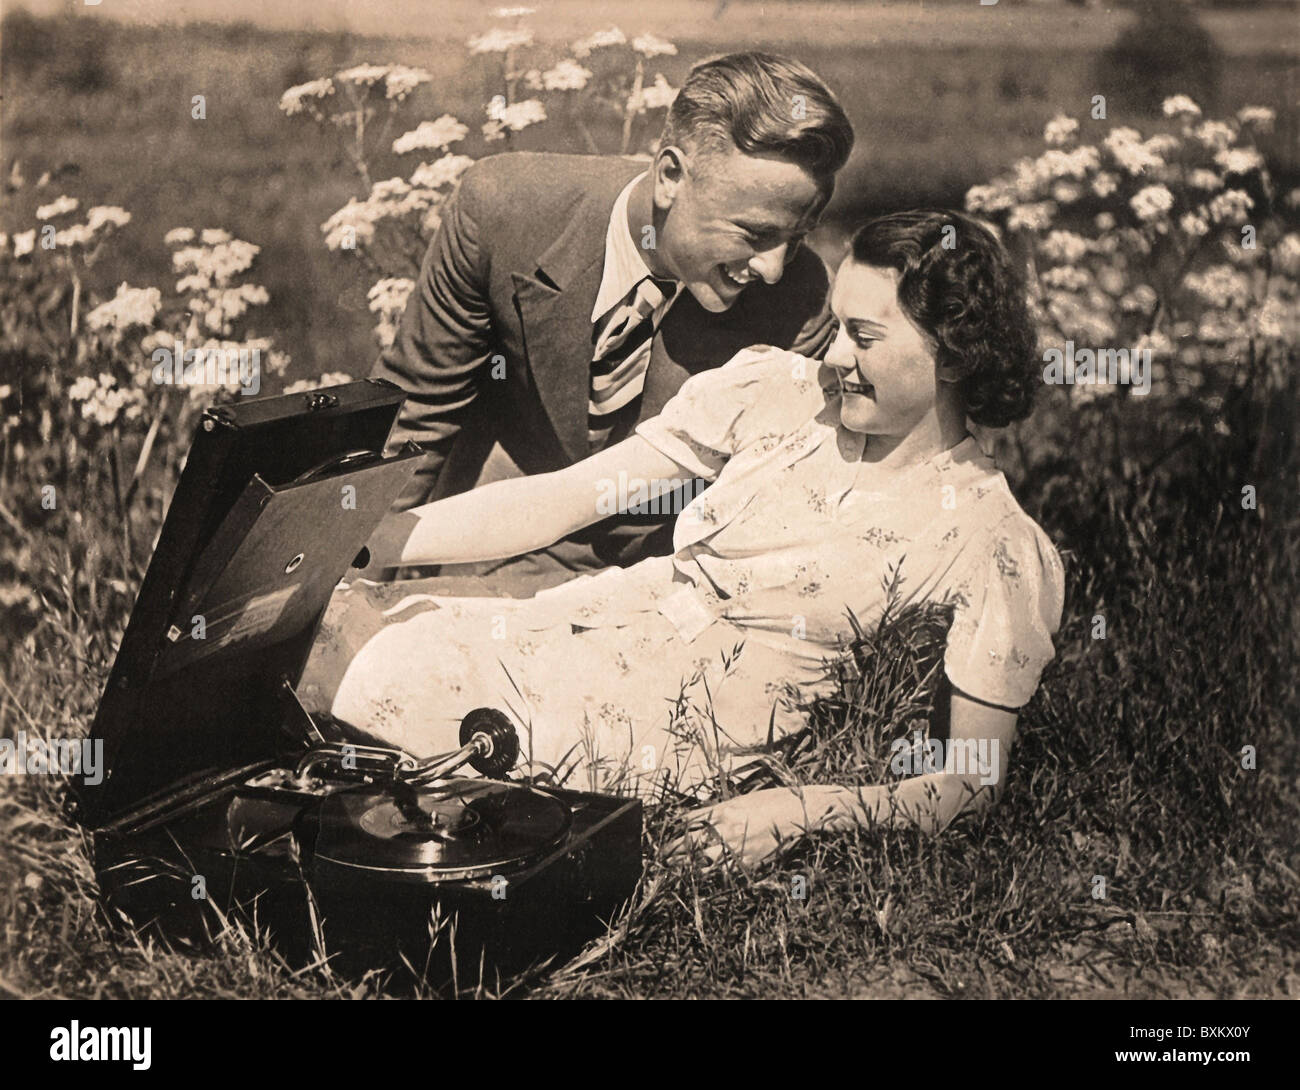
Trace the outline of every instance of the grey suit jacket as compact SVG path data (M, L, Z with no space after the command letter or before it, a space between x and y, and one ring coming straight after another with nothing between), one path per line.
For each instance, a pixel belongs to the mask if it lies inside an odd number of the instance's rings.
M401 385L409 393L393 439L417 441L429 454L399 506L407 507L471 487L493 441L498 441L524 473L548 472L577 462L588 455L587 414L593 335L591 314L602 276L606 234L613 203L625 185L647 166L624 158L507 152L481 160L464 173L457 190L441 209L442 221L426 255L392 349L383 355L372 373ZM727 313L709 314L686 292L668 311L654 337L637 420L655 416L691 373L721 365L746 345L770 344L820 358L834 333L827 303L828 276L819 258L805 247L794 257L777 285L751 284ZM642 540L663 516L618 518L601 524L611 562L629 562L667 545L662 532L652 546Z

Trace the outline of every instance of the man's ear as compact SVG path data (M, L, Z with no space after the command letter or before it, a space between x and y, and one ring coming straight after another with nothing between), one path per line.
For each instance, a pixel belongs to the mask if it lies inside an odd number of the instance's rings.
M653 185L653 199L655 207L663 212L671 208L676 199L677 193L687 177L687 157L684 150L676 146L668 146L660 150L656 155L652 169Z

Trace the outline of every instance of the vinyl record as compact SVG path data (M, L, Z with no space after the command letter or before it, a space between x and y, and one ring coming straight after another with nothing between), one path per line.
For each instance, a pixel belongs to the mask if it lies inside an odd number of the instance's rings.
M558 799L533 789L486 779L455 779L415 789L387 786L342 793L322 801L313 855L317 861L360 870L407 874L443 879L480 877L521 868L541 857L568 833L572 819L568 807Z

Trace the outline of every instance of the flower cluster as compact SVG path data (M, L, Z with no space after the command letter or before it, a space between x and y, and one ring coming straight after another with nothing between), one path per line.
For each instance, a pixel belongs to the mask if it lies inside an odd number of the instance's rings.
M414 288L414 282L406 278L385 278L373 285L368 293L369 309L378 316L376 333L382 347L386 348L391 347L396 337L398 321Z
M1300 244L1257 204L1272 191L1263 157L1253 140L1271 129L1275 117L1266 107L1245 107L1229 120L1205 119L1198 104L1184 94L1165 99L1162 112L1174 129L1146 136L1130 126L1116 126L1084 143L1087 123L1059 114L1046 122L1042 155L1020 160L1003 176L967 191L967 210L991 218L1030 246L1032 301L1046 340L1098 347L1151 347L1168 394L1186 386L1199 389L1215 369L1228 371L1271 350L1274 359L1286 357L1283 335L1293 336L1298 322L1296 275L1288 257ZM1257 258L1269 248L1274 256L1271 275Z

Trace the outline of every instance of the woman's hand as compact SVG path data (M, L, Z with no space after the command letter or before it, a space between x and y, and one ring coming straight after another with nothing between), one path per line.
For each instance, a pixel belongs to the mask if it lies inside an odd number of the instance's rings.
M775 855L782 844L802 835L812 815L799 795L784 787L753 792L692 812L685 835L669 846L669 855L680 858L694 854L711 866L731 856L744 866L753 866Z

